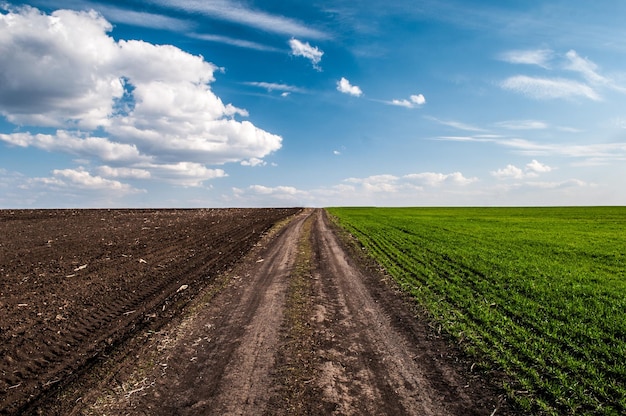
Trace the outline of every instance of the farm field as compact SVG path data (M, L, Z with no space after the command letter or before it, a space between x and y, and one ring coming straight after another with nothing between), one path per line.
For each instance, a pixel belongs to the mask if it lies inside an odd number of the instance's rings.
M208 209L194 210L0 210L0 414L29 414L56 391L146 327L157 328L172 317L216 275L228 269L252 248L266 231L277 222L300 211L296 209Z
M447 339L417 315L415 305L396 286L321 209L222 209L214 210L90 210L0 211L0 414L90 415L213 415L234 414L311 415L413 415L418 416L517 415L507 399L482 372L470 371L470 365Z
M435 325L452 336L476 361L475 367L505 373L503 381L509 396L528 412L535 414L626 414L626 207L572 207L568 208L333 208L328 210L340 225L347 229L415 301L427 309Z

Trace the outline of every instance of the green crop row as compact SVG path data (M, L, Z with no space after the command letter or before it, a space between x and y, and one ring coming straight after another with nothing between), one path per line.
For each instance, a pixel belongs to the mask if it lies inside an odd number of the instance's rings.
M506 372L508 393L525 410L534 414L590 414L615 415L626 414L626 207L570 207L562 208L328 208L339 224L353 234L390 275L424 307L446 332L454 336L468 352L492 369Z

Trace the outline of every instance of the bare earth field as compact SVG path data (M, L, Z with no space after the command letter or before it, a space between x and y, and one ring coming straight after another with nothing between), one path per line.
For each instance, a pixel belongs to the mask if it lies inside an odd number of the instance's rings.
M275 209L224 209L218 210L90 210L0 211L0 414L171 415L221 414L464 415L511 414L507 404L483 375L472 373L470 362L466 362L383 276L356 252L345 236L339 237L323 210Z

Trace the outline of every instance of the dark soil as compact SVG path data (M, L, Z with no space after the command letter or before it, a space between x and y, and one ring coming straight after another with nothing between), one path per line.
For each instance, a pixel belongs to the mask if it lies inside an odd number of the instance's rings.
M47 403L69 384L79 378L103 357L119 348L141 331L169 320L215 276L227 270L252 248L266 231L278 221L296 213L300 209L220 209L212 210L0 210L0 414L30 413L47 408Z

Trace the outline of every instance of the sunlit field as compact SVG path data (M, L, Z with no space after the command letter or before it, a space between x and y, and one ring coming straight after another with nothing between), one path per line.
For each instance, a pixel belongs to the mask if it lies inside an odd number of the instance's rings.
M573 207L562 208L333 208L328 210L340 224L356 237L364 247L431 316L436 325L456 339L476 362L475 367L507 373L505 387L511 397L526 410L535 413L560 414L626 414L626 207Z

